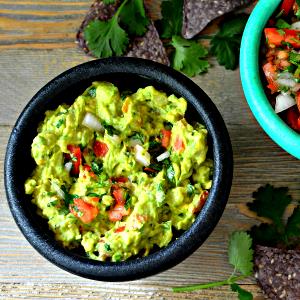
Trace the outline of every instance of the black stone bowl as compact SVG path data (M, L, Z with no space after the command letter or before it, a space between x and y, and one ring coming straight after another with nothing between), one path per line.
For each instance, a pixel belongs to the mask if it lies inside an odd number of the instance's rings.
M15 124L8 143L5 161L5 184L7 197L10 209L17 224L28 241L40 254L59 267L74 274L91 279L106 281L122 281L138 279L158 273L174 266L182 261L195 251L208 237L218 222L225 208L229 196L232 180L233 164L231 142L224 122L216 107L207 95L192 81L180 73L166 66L146 60L131 58L110 58L91 61L75 67L63 73L44 86L28 103ZM214 162L213 184L206 203L193 224L187 231L179 233L167 247L153 251L150 255L117 263L91 260L78 251L65 249L54 239L54 235L48 228L46 220L38 216L36 212L37 208L33 205L24 190L24 182L31 174L35 166L34 161L31 157L31 144L33 139L37 134L37 126L44 118L45 111L56 108L60 103L71 103L95 80L102 80L114 83L122 90L130 90L134 91L140 87L151 85L170 94L184 97L188 102L188 109L186 115L188 120L196 120L205 125L208 130L210 155Z

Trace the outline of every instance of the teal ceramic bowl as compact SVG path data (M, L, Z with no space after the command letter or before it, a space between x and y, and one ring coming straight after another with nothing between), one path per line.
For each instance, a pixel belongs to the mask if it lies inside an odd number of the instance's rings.
M275 112L265 94L260 75L260 70L261 66L259 65L260 45L263 30L267 22L281 2L281 0L259 0L248 21L243 35L240 56L240 69L242 84L246 98L252 112L260 125L269 136L272 139L282 148L289 153L299 159L300 159L300 135L290 128Z

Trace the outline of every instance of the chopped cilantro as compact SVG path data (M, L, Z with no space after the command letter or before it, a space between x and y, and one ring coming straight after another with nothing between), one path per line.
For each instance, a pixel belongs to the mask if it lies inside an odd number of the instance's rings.
M208 53L207 49L202 45L196 41L186 40L179 36L173 36L171 43L175 50L173 54L172 60L172 64L173 68L186 74L192 77L196 75L201 73L206 72L209 67L208 61L206 60Z
M167 178L171 184L171 185L175 186L173 185L176 185L175 178L175 172L173 167L171 163L167 168L166 170L166 174Z
M285 34L285 31L281 29L277 29L277 32L282 36L286 35Z
M95 162L92 162L91 164L91 168L93 172L97 175L100 175L103 169L103 168L102 164L99 164Z
M150 141L149 144L149 149L153 149L157 147L160 147L161 146L161 142L156 141L154 140L155 141Z
M236 68L238 64L239 51L241 42L242 34L248 18L248 15L243 14L239 14L225 22L221 24L220 30L212 39L210 44L211 46L210 52L215 55L220 65L224 65L226 69L230 69L232 70Z
M162 18L162 19L160 23L162 34L161 32L161 37L164 38L170 38L174 35L180 35L182 27L183 11L182 9L183 5L183 0L171 0L173 1L167 0L169 1L163 1L161 6Z
M52 201L47 204L47 207L52 207L56 206L59 202L58 200L54 200Z
M119 134L119 131L114 128L113 126L108 124L104 121L103 120L102 125L107 131L108 135L112 136L115 135Z
M104 248L107 252L111 251L111 248L109 244L105 243L104 246Z
M95 98L96 96L96 88L95 87L91 87L88 91L88 93L91 97Z
M286 22L286 21L282 19L278 19L276 22L275 26L280 29L287 29L291 28L291 25Z
M104 4L109 5L110 4L114 4L116 0L102 0Z
M192 184L188 184L187 187L187 195L190 197L194 195L195 191L195 189L193 185Z
M61 187L61 188L65 195L64 201L65 203L65 205L68 209L70 203L71 204L72 204L74 199L77 198L79 198L79 196L75 194L69 194L69 193L64 185L62 186Z
M92 192L86 194L88 195L86 196L91 197L95 197L100 198L104 195L100 195L96 193Z
M125 201L125 205L124 206L127 211L131 206L131 197L128 192L127 194L126 192Z
M293 64L298 66L300 63L300 54L294 51L290 51L289 54L289 62L291 62Z
M138 132L136 132L131 136L130 137L131 139L139 141L143 144L144 144L145 139L143 134Z
M59 119L55 125L57 128L60 128L63 123L64 125L64 119Z
M173 124L169 122L164 122L164 126L166 130L172 130L173 126Z

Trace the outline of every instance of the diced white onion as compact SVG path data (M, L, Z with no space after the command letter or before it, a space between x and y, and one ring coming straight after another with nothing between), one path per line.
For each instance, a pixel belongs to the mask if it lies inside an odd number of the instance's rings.
M297 83L296 83L294 79L290 78L284 78L280 77L276 80L279 85L282 86L293 88L295 87Z
M296 92L300 90L300 83L298 83L295 85L296 86L291 89L293 90L291 91Z
M276 97L275 112L278 113L279 113L291 107L296 104L295 99L291 96L290 95L285 93L281 93Z
M292 24L291 25L291 29L298 30L300 30L300 21L298 21Z
M121 141L120 137L117 135L112 135L114 136L109 136L112 141L116 143L120 143Z
M129 146L131 147L135 147L136 145L140 145L141 147L142 144L140 140L136 139L133 139L133 138L129 140Z
M157 157L157 161L159 162L164 160L170 156L170 153L167 151L161 154Z
M136 145L135 148L135 157L136 161L140 163L145 166L149 166L150 164L151 157L149 153L141 146L140 145Z
M278 78L283 79L293 79L294 77L292 73L288 72L283 72L278 74Z
M72 165L72 162L67 162L64 166L66 171L69 172L71 171L73 163Z
M98 120L98 118L94 115L93 114L88 112L84 117L84 118L82 122L82 126L83 125L91 129L98 131L104 131L104 128Z
M60 198L64 199L65 198L65 194L62 189L58 186L58 184L52 181L52 187Z

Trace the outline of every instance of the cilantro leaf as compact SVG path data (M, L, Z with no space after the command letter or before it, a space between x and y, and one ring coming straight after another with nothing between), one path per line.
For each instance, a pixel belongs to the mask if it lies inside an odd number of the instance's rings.
M145 12L143 0L132 0L128 2L127 2L124 6L120 12L120 21L128 30L129 34L140 36L141 36L147 31L147 27L149 24L149 20L146 15Z
M256 212L258 216L269 218L271 220L272 220L277 227L279 231L284 227L282 219L284 213L286 208L292 201L291 196L288 195L288 189L283 187L275 188L268 184L266 186L260 187L257 191L253 193L253 197L255 200L251 203L247 204L252 211Z
M115 0L102 0L104 4L109 5L109 4L113 4L117 1Z
M236 68L238 64L239 50L243 31L247 21L248 15L243 14L239 14L234 17L221 25L220 30L212 39L210 45L211 46L210 50L213 55L215 55L220 65L224 65L226 69L230 69L232 70Z
M282 19L278 19L276 22L275 27L276 27L280 29L287 29L291 28L291 25L286 22L286 21Z
M177 70L181 71L191 77L196 75L207 71L209 64L207 60L205 59L208 53L207 49L196 41L192 41L186 40L178 36L173 36L171 44L174 46L175 50L173 57L172 66Z
M234 283L235 284L231 284L231 287L232 291L239 293L238 294L238 299L241 300L252 300L253 298L253 297L252 293L249 292L241 288L238 284Z
M230 264L232 264L236 270L246 276L251 276L253 269L253 251L251 248L252 244L252 240L249 234L245 232L234 232L230 237L228 250L229 260Z
M272 224L263 223L258 226L254 226L250 229L249 233L251 236L253 240L253 244L257 245L272 246L270 247L276 246L279 241L280 235L278 232L276 227Z
M164 1L161 6L162 17L163 17L160 23L162 32L161 35L162 38L170 38L174 35L180 35L182 27L183 11L182 6L183 8L183 0L173 0L171 1Z
M287 239L296 238L300 239L300 206L297 206L294 210L292 214L288 219L286 226L286 230L285 231Z
M118 14L116 13L111 19L105 22L97 20L91 21L88 25L84 30L84 36L87 42L87 44L90 50L96 57L101 58L110 57L114 55L119 56L123 54L126 49L129 41L126 32L119 26L118 19Z

